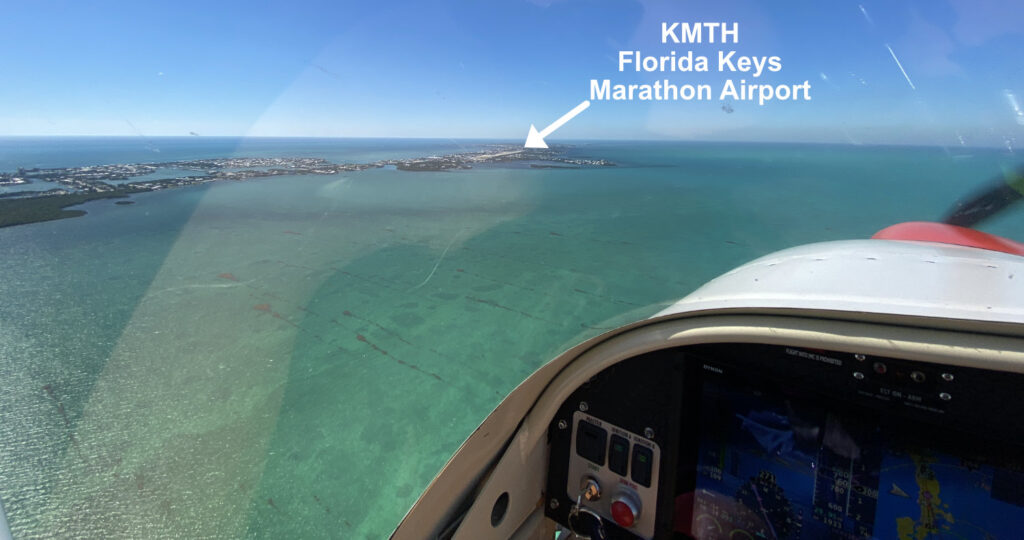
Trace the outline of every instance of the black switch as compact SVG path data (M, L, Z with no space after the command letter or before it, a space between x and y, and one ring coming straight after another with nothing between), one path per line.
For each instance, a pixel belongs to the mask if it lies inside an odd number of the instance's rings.
M645 487L650 487L652 474L653 460L653 451L649 448L638 444L633 446L631 476L632 480Z
M629 441L621 436L612 434L611 439L609 457L609 467L611 471L622 476L626 476L628 469Z
M605 460L607 437L607 432L603 429L588 422L581 420L578 426L576 441L576 450L579 455L584 458L591 461L600 466L604 465Z

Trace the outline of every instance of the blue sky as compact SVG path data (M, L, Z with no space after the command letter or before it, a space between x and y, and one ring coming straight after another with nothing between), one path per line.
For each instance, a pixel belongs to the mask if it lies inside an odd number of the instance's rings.
M153 2L11 2L0 15L0 135L210 135L380 137L523 138L531 122L542 128L588 97L591 78L633 84L669 78L676 83L707 83L717 88L725 78L719 74L650 74L618 73L618 50L638 50L651 55L695 53L712 56L722 47L751 55L781 56L783 70L761 78L768 84L812 82L812 101L768 104L732 103L733 113L723 112L721 102L598 102L548 139L653 139L801 141L1003 146L1024 143L1024 116L1013 111L1024 95L1024 4L1016 0L648 1L389 2L372 2ZM739 45L667 45L660 43L661 22L718 21L740 23Z

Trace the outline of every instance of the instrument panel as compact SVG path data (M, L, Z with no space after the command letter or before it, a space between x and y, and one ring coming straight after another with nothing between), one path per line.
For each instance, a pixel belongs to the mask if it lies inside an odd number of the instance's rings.
M549 427L550 458L545 498L545 515L580 535L595 538L921 538L949 536L964 538L1014 538L1024 515L1024 409L1016 398L1024 384L1024 375L835 351L759 344L707 344L660 350L617 363L590 379L565 400Z

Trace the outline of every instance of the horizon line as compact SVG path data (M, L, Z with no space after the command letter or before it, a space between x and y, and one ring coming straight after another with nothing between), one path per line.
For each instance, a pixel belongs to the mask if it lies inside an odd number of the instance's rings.
M302 140L371 140L448 141L458 142L465 141L498 142L508 144L513 144L525 138L471 137L426 137L404 136L318 136L296 135L151 135L127 134L97 134L93 135L71 134L30 135L20 134L0 134L0 139L65 139L110 138L127 139L138 138L143 140L150 139L291 139ZM625 139L605 138L572 138L563 140L562 144L569 144L581 142L655 142L746 144L793 144L860 147L903 147L956 149L974 149L998 150L1007 148L999 145L989 146L961 146L932 143L896 142L869 142L855 143L839 141L773 140L741 139L694 139L672 138L629 138ZM558 141L550 143L555 145L560 144Z

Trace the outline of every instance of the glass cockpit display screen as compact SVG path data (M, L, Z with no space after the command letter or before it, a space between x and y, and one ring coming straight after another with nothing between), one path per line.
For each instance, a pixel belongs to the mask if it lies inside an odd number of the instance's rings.
M697 538L779 538L864 538L920 540L944 538L1019 538L1024 516L1024 479L1018 458L1003 448L942 435L939 427L914 426L897 418L834 406L786 392L752 388L732 380L716 378L702 382L696 479L690 534Z

